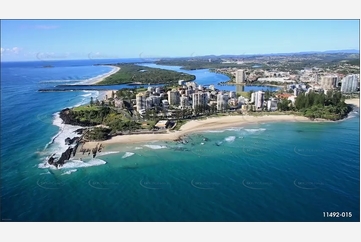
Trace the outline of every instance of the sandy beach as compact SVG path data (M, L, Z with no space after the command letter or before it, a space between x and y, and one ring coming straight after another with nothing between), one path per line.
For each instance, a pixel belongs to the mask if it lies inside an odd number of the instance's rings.
M165 134L150 134L128 135L124 135L116 136L109 140L103 141L99 143L103 144L106 148L107 144L120 144L139 143L157 141L173 141L178 139L186 135L204 131L213 130L217 130L234 127L239 127L245 124L259 123L272 122L281 122L285 121L290 122L320 122L318 121L312 121L305 117L292 115L286 115L252 116L242 115L244 116L233 116L215 117L209 118L202 120L192 120L183 125L179 131L169 131ZM91 142L87 142L85 147L95 147L99 142Z
M345 102L346 104L350 104L354 105L358 107L360 106L360 99L356 98L358 99L355 98L353 99L346 99Z
M91 85L96 84L102 81L106 78L114 74L120 70L120 67L114 66L110 66L114 68L109 72L90 79L82 83L84 84Z

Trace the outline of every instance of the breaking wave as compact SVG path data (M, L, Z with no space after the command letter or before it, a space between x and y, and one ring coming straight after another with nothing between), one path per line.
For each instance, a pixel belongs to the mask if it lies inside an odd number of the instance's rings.
M88 161L74 160L70 160L66 162L63 166L57 168L45 162L38 165L38 168L45 169L49 168L52 169L61 169L78 168L89 167L93 166L97 166L106 164L107 163L103 160L96 158L94 158Z
M129 152L127 152L121 157L124 159L128 157L132 156L136 153Z
M236 137L234 136L230 136L228 137L227 138L226 136L225 141L229 142L233 142L234 141Z
M61 174L62 175L67 175L73 173L77 171L77 169L73 169L66 171Z
M259 128L257 129L243 129L246 131L252 133L265 131L267 129L263 128Z
M146 147L153 149L162 149L167 148L167 146L157 145L143 145Z

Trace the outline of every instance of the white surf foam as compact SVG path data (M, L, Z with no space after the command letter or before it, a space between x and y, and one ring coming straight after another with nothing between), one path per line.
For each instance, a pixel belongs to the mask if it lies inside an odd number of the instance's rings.
M232 127L234 128L230 128L219 130L213 130L203 131L206 133L222 133L226 131L240 131L244 129L243 127Z
M70 160L66 162L63 166L57 168L54 166L44 162L38 165L38 168L45 169L54 169L52 170L60 169L79 168L95 166L103 165L107 163L103 160L96 158L94 158L88 161L74 160Z
M136 153L129 152L127 152L121 157L124 159L128 157L132 156Z
M144 149L141 147L136 147L133 149L137 150Z
M67 162L61 167L59 167L59 169L80 168L86 167L97 166L106 164L107 163L103 160L96 158L94 158L88 161L74 160L70 160Z
M69 147L65 143L65 139L69 137L70 138L78 137L81 135L76 134L74 131L81 128L85 127L63 124L61 119L58 112L57 114L56 112L53 124L57 126L61 129L60 130L52 139L47 145L46 148L50 147L49 148L49 150L52 154L55 153L55 155L60 157L63 152Z
M244 129L245 131L253 133L257 132L261 132L267 130L264 128L260 128L256 129Z
M66 171L61 174L62 175L67 175L73 173L77 171L77 169L73 169Z
M209 130L207 131L203 131L206 133L222 133L226 130Z
M239 127L237 128L233 128L225 129L228 131L240 131L244 129L243 127Z
M227 138L226 136L225 141L229 142L233 142L234 141L236 137L234 136L230 136L228 137Z
M99 152L98 151L97 156L105 156L106 155L119 153L119 151L109 151L105 152L101 151L103 152Z
M351 119L356 117L356 115L351 115L353 114L349 115L345 118L341 120L337 120L340 121Z
M166 146L158 145L143 145L146 147L153 149L159 149L168 148Z

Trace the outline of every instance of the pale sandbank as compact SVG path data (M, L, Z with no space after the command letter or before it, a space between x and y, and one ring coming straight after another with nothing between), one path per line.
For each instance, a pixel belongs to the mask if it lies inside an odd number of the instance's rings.
M110 72L103 74L88 80L82 83L83 84L92 85L97 84L102 81L106 78L114 74L120 70L122 68L115 66L109 66L113 68Z

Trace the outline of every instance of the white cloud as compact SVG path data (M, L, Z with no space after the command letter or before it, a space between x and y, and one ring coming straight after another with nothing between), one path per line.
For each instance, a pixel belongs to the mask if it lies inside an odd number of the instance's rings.
M12 53L18 54L21 49L22 48L17 47L13 47L11 50Z
M18 47L6 48L2 48L1 46L1 54L19 54L21 52L22 48Z

